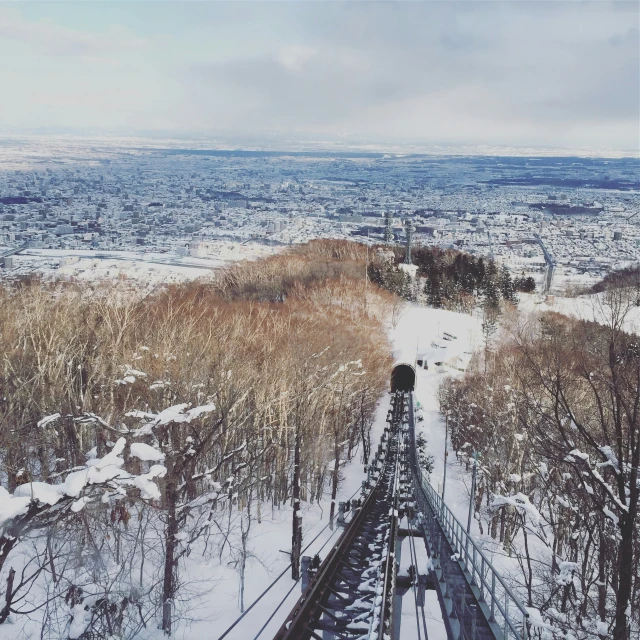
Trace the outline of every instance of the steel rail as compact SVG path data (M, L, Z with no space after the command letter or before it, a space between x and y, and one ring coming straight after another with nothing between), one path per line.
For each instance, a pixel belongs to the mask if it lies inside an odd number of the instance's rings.
M393 597L395 590L396 567L395 554L398 524L398 519L399 493L398 489L399 483L400 456L398 451L396 458L394 473L394 480L392 496L392 503L390 517L390 525L389 534L387 540L387 551L384 563L383 597L380 606L380 614L378 618L378 623L377 636L378 640L384 640L386 627L385 622L390 624L392 616ZM401 442L401 425L400 423L397 435L398 441ZM404 412L404 406L401 414L401 416Z
M339 539L321 564L316 575L305 592L298 601L274 637L274 640L302 640L308 638L322 638L311 626L317 624L323 612L322 604L332 591L332 580L338 573L338 569L361 533L370 511L379 500L385 499L380 493L387 490L385 476L392 446L397 442L399 450L400 429L404 410L404 400L400 392L394 399L391 422L384 459L374 484L361 507L352 519ZM391 579L395 578L395 533L397 529L397 498L398 454L395 461L393 492L393 498L391 502L390 525L389 533L386 537L387 545L386 556L382 561L384 573L384 589L382 601L379 606L380 616L377 637L382 639L385 619L385 610L388 606L388 600L393 598ZM374 606L371 613L373 618L378 607L374 596ZM400 407L398 419L398 402L402 403Z

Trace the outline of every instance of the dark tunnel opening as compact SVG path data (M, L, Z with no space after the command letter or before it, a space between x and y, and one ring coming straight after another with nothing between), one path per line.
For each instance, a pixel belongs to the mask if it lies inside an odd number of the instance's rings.
M415 387L415 380L416 376L414 368L412 366L405 364L399 364L394 367L391 376L391 392L400 391L405 391L403 392L413 391Z

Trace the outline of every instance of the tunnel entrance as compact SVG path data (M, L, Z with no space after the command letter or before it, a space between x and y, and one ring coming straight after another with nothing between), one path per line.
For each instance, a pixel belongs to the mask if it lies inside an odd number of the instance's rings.
M391 376L391 392L400 391L413 391L415 387L415 382L416 376L414 368L407 364L398 364L393 368Z

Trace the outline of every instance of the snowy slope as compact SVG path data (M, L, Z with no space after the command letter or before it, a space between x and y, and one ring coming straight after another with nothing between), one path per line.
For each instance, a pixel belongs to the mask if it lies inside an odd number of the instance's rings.
M462 375L458 367L448 366L445 362L451 362L462 367L468 360L471 353L481 346L481 320L477 317L443 310L421 307L409 307L392 334L395 354L408 353L412 347L415 354L416 344L429 345L433 342L444 345L443 349L438 349L442 354L443 366L438 367L430 365L428 370L418 368L415 398L422 408L423 421L416 424L416 432L423 432L427 440L428 453L434 456L434 471L431 476L431 482L436 488L442 483L444 464L445 425L440 415L437 394L440 383L446 376ZM468 491L463 477L458 477L458 469L450 466L447 472L447 485L446 502L459 517L465 513L468 506ZM444 332L457 337L449 341L442 340ZM453 457L450 453L449 462L451 466Z
M424 347L435 350L430 344L436 340L445 346L440 350L450 359L467 354L480 344L480 321L473 317L448 311L407 305L396 327L390 331L395 359L414 363L417 349ZM206 565L198 558L188 565L190 575L195 577L196 573L213 588L202 604L200 615L206 615L212 622L197 622L184 632L184 639L197 640L215 628L214 639L238 617L238 577L233 569L217 562ZM288 564L289 556L279 551L290 549L291 512L288 507L268 514L251 541L256 557L251 563L250 578L244 600L250 604ZM294 584L287 573L269 593L227 637L231 640L243 640L254 637L277 605L286 597L282 606L259 638L272 638L300 594L300 588L296 586L287 598L286 594ZM425 420L423 428L427 434L429 450L436 457L435 484L441 475L444 427L440 425L436 395L438 385L445 375L461 375L458 371L446 366L418 371L417 399L425 408ZM329 503L326 498L322 505L304 506L304 546L327 524ZM430 640L444 640L446 636L435 592L427 592L426 616ZM364 476L363 469L357 458L343 469L343 479L338 498L345 500L358 489ZM403 605L403 640L417 638L414 604L409 593ZM380 401L371 439L375 446L384 427L390 398L386 394ZM329 538L331 531L327 528L305 555L313 555ZM423 544L420 551L419 563L426 566L428 559ZM321 553L323 557L341 532L337 532ZM403 553L402 567L406 568L409 558L408 547ZM458 336L453 340L443 340L443 332Z

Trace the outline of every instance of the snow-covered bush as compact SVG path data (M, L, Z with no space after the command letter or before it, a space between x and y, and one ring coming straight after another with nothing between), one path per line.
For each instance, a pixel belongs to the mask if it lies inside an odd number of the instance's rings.
M418 461L423 471L428 477L433 472L434 464L434 456L428 453L426 438L423 433L419 433L416 438L416 446Z

